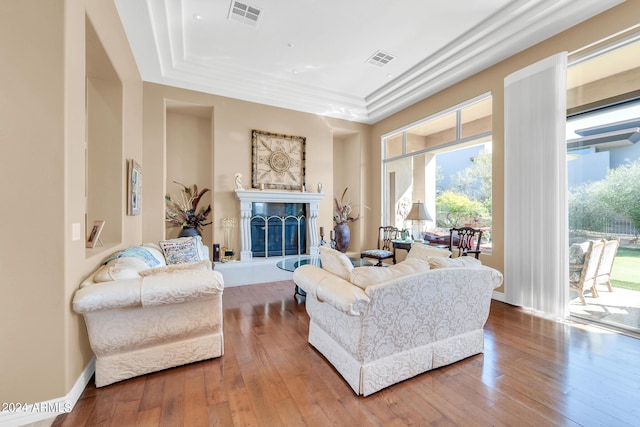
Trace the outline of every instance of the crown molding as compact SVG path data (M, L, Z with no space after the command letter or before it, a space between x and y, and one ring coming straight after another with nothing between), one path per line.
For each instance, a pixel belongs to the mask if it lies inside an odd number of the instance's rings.
M118 2L118 7L145 7L149 22L135 23L138 29L133 35L130 30L132 23L124 22L128 37L134 40L132 46L143 80L272 106L364 123L372 124L446 88L624 1L620 0L520 0L510 3L504 8L416 65L364 98L348 94L329 91L319 87L302 84L291 79L276 78L254 69L219 65L210 59L186 55L184 49L182 2L178 0L148 0L144 2ZM140 48L140 39L149 42L148 32L152 34L154 50ZM140 3L136 6L130 6L125 3ZM145 35L144 25L150 26Z

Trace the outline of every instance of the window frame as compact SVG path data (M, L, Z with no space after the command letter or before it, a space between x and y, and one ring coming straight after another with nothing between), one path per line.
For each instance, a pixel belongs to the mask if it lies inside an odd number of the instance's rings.
M493 100L493 93L489 91L443 110L419 120L406 125L402 127L386 133L381 136L381 157L382 161L381 188L382 192L381 196L381 208L382 224L388 224L391 220L389 216L390 190L387 186L388 163L404 159L419 156L428 153L438 154L438 152L449 151L446 149L456 146L463 148L462 145L471 142L484 138L493 137L493 125L490 131L486 131L464 137L462 137L462 110L472 105L489 99ZM447 142L407 153L407 133L417 127L438 119L452 113L456 112L455 139ZM398 135L402 134L402 154L391 157L386 157L387 151L387 140ZM492 111L491 115L493 116L493 101L492 104Z

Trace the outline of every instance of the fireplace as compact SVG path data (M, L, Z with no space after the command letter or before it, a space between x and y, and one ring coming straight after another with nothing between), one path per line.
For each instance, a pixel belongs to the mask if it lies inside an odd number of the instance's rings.
M235 190L236 194L240 201L240 226L241 244L240 261L247 261L257 258L280 257L288 255L297 255L304 254L317 255L319 243L316 222L320 201L324 198L324 194L319 193L243 190Z
M306 253L306 204L300 203L254 202L252 206L251 227L251 251L253 257L265 257L291 255L301 255Z

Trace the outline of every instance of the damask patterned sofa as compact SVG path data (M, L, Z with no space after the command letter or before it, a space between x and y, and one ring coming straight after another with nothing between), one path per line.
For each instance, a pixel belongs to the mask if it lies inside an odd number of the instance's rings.
M310 317L308 342L325 356L358 395L369 395L384 388L427 371L456 362L473 355L483 352L484 340L483 328L488 317L492 291L502 283L502 274L471 257L447 258L450 252L414 243L405 261L389 267L353 267L348 258L339 252L324 247L320 248L322 268L307 264L295 270L293 277L296 284L307 292L306 309Z
M136 376L202 360L220 356L224 353L222 309L223 278L219 272L213 271L206 249L198 236L161 242L162 249L156 245L150 244L129 248L112 255L104 264L86 279L74 295L73 309L84 316L91 347L96 356L95 384L99 387Z

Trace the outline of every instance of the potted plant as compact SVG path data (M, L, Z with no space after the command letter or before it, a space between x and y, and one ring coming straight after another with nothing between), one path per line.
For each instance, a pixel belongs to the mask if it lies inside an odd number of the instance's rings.
M342 194L341 198L334 197L334 211L333 218L335 225L334 229L336 249L343 253L347 251L350 239L350 230L347 223L358 221L360 218L360 214L351 217L352 209L350 202L345 200L346 194L348 190L348 186Z
M166 205L166 221L170 226L182 228L178 237L182 237L200 235L203 227L212 223L210 222L205 222L211 210L211 206L201 207L198 211L198 205L203 195L210 191L207 187L198 192L198 188L196 184L191 187L186 186L178 182L174 182L182 187L179 198L173 199L168 193L165 197Z

